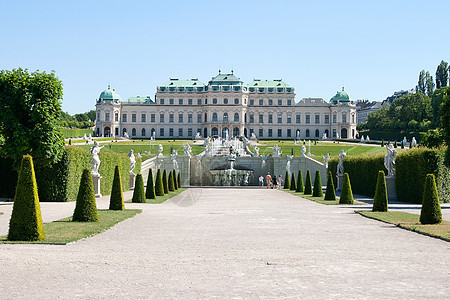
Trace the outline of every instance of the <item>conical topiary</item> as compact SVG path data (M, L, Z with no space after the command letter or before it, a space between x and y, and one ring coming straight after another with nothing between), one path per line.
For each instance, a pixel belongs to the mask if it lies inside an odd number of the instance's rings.
M168 194L169 190L168 181L167 173L165 169L163 172L162 179L164 191L164 194Z
M178 188L177 176L176 173L177 175L175 168L173 171L174 188L176 191Z
M110 202L109 209L112 210L124 210L124 204L122 186L119 167L120 166L116 165L115 168L114 176L111 194L110 198Z
M344 173L344 176L342 189L339 203L342 204L352 204L354 203L353 199L352 188L351 190L351 185L348 173Z
M147 180L147 184L145 196L146 199L155 199L156 197L155 193L155 189L152 170L150 167Z
M334 201L336 200L336 196L335 191L333 179L331 171L328 172L327 181L327 186L325 195L324 200L329 200Z
M175 191L174 184L173 172L171 171L169 172L168 183L168 187L169 191Z
M384 147L384 139L382 139L381 146L382 147Z
M323 197L323 193L322 189L321 178L320 171L318 170L316 170L314 184L313 193L313 197Z
M37 187L33 162L32 157L28 155L24 155L22 160L18 177L12 212L9 225L8 240L15 241L32 241L43 240L45 236L40 207Z
M178 188L181 188L181 180L180 173L178 173L177 176L177 182Z
M284 182L284 189L290 189L290 185L289 174L287 170L285 175Z
M295 191L296 189L296 181L294 172L292 172L290 182L290 190L291 190Z
M73 215L72 221L79 222L98 222L99 220L98 213L96 205L95 196L92 177L90 169L84 169L82 174L78 193L76 201L76 206Z
M384 171L380 170L378 174L377 181L376 189L374 198L372 211L377 212L387 212L388 210L388 200L386 184Z
M394 141L394 148L397 148L398 147L397 142L398 141Z
M438 194L436 186L435 177L433 174L427 174L426 179L423 195L422 206L420 218L420 222L423 224L438 224L442 222L442 214Z
M310 171L308 168L307 171L305 183L304 193L305 195L309 195L312 194L312 183L311 178Z
M136 176L135 183L135 187L133 193L132 202L135 203L146 203L145 193L144 188L144 183L143 179L142 174L137 174Z
M158 169L155 181L155 195L158 196L164 196L164 186L162 178L161 171L162 170Z
M304 190L304 186L302 173L301 169L299 169L297 178L296 191L297 192L303 192Z

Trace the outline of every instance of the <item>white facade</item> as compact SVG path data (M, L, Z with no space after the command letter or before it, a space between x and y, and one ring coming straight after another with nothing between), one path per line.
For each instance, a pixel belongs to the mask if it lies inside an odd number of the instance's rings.
M158 86L154 102L149 98L134 97L124 101L110 88L101 93L96 105L97 114L96 127L98 136L124 136L126 132L130 138L149 138L154 134L158 138L194 138L198 132L202 137L213 136L245 136L249 137L253 134L258 138L280 138L321 139L325 133L328 138L354 138L356 134L356 108L346 92L338 92L329 103L320 98L303 98L299 102L295 102L295 89L280 80L267 81L255 80L246 86L233 74L219 74L206 84L201 83L198 79L185 80L171 79L163 85Z

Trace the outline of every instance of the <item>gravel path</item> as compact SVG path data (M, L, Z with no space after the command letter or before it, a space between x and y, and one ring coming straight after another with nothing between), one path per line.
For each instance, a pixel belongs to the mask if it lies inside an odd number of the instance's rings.
M143 208L143 213L125 221L97 236L64 246L20 244L16 245L0 244L0 275L3 280L0 289L0 299L90 299L119 298L123 299L170 298L193 299L213 298L258 299L288 298L327 299L445 299L450 295L449 279L450 265L449 243L397 228L391 225L364 218L354 213L352 207L321 205L281 191L260 189L225 189L191 188L161 205L126 204L126 208ZM44 219L70 215L73 211L73 203L42 203ZM0 232L7 232L4 227L8 204L3 203L0 208L5 214L0 217ZM107 197L99 199L99 207L107 206Z

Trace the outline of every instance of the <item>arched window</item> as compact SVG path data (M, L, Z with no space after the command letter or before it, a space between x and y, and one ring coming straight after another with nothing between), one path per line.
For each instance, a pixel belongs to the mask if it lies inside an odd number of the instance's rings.
M331 137L329 136L329 132L327 128L324 133L325 133L327 138Z
M228 104L228 99L226 97L223 101L224 104Z
M306 131L306 137L310 137L310 131L308 128Z
M240 99L236 98L235 97L234 102L236 105L239 104L239 100Z
M233 136L235 137L239 137L239 128L237 127L236 126L233 130Z
M215 98L213 98L213 104L217 104L217 99Z
M154 137L155 137L156 132L155 128L152 128L151 131L151 136Z
M141 132L141 136L144 137L146 135L146 131L145 128L142 128Z
M218 129L215 127L213 127L211 131L211 136L213 137L217 137L218 135Z
M125 136L125 133L127 133L127 129L125 128L123 128L122 132L123 130L122 135L123 136Z
M212 116L212 121L217 121L217 113L213 113Z
M223 120L224 122L228 122L228 113L224 113L223 116Z
M239 122L239 115L240 114L236 113L234 115L234 122Z
M296 131L296 137L299 138L300 136L300 131L298 128Z
M136 130L134 127L132 130L132 136L136 136Z
M319 137L320 132L319 131L317 128L315 131L315 137Z

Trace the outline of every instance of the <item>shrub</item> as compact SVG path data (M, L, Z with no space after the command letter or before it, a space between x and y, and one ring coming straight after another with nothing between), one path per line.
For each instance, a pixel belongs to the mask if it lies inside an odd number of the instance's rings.
M290 184L289 175L288 171L286 171L284 181L284 189L290 189Z
M161 171L162 170L158 169L156 178L155 183L155 195L158 196L164 196L164 186L162 178Z
M16 186L18 178L18 173L13 167L13 163L14 163L13 159L0 158L0 198L9 198L13 199L14 198Z
M382 147L386 146L384 144L384 139L382 139L381 146Z
M28 155L24 155L22 160L19 172L15 195L13 208L9 226L8 240L15 241L30 241L43 240L45 236L40 207L37 186L32 157Z
M174 176L172 171L169 172L168 183L168 190L171 191L175 191L174 182Z
M394 146L393 144L394 148L397 148L398 147L397 142L398 141L394 141Z
M72 221L79 222L98 222L99 220L98 213L96 205L94 189L92 177L90 170L86 168L83 171L81 178L78 195L77 194L76 204L73 215Z
M302 172L300 168L298 172L298 173L296 189L296 192L303 192L304 190L304 186Z
M164 194L168 194L169 190L168 181L166 169L165 171L164 169L162 179L164 191Z
M309 195L312 194L312 182L311 178L310 171L308 168L307 171L305 183L304 193L305 195Z
M112 210L124 210L124 203L123 196L121 179L120 174L120 170L118 165L116 165L115 170L112 189L111 192L109 209Z
M423 194L423 199L421 212L420 219L421 224L438 224L442 222L442 214L436 185L435 178L434 174L427 174L425 186Z
M295 191L296 189L296 181L294 172L292 172L290 182L290 190L291 190Z
M342 204L352 204L354 203L353 199L353 195L351 187L350 179L348 173L344 173L344 177L342 189L339 203Z
M328 172L327 181L327 186L325 195L324 200L328 200L335 201L336 199L335 188L333 182L333 177L331 171Z
M152 170L150 167L148 175L146 191L145 198L148 199L154 199L156 198L155 191L153 176Z
M173 169L173 175L174 185L174 189L176 190L178 189L177 174L175 169Z
M313 196L314 197L323 197L323 193L322 189L321 178L320 171L318 170L316 170L314 183Z
M377 212L387 212L388 210L388 199L386 186L385 175L384 171L380 170L378 175L376 189L373 203L373 207L372 211Z
M178 188L181 188L181 180L180 173L178 173L177 178L177 182Z
M135 183L135 187L133 193L132 202L135 203L146 203L145 193L144 188L144 183L143 179L142 174L137 174L136 177Z

